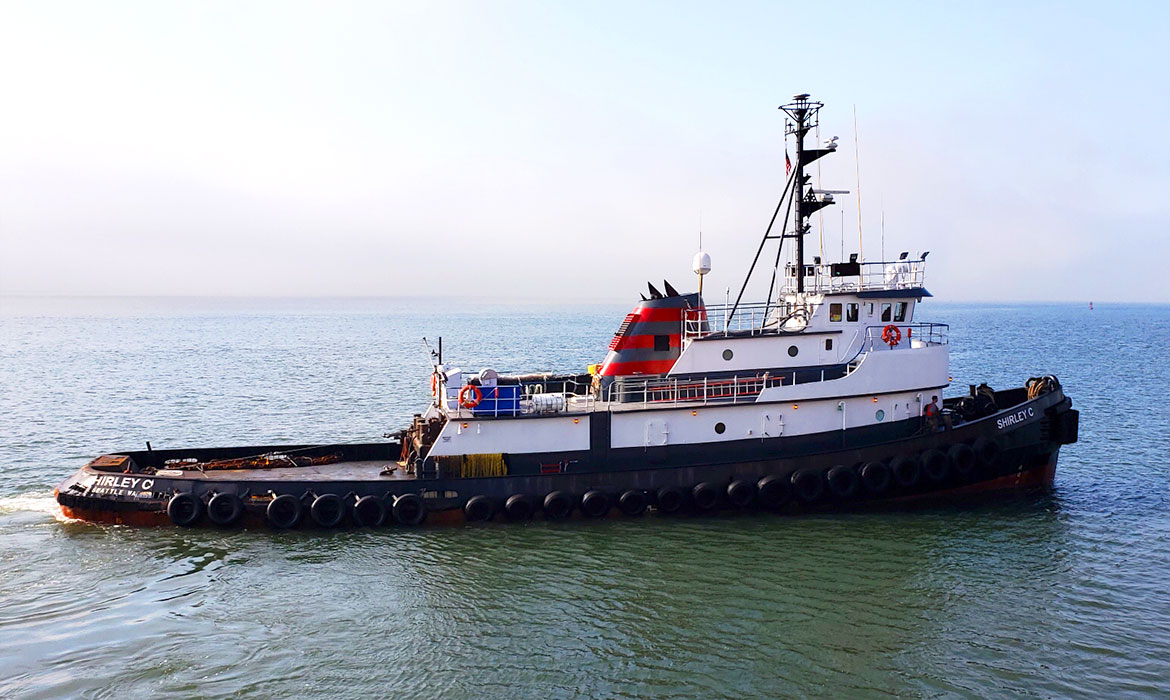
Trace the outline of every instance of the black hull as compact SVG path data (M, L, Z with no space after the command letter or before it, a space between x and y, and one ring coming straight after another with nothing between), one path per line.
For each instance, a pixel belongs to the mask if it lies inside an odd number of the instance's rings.
M782 503L739 502L739 507L767 507L792 512L854 507L968 491L1051 485L1060 446L1076 441L1077 413L1059 388L1029 401L1016 390L1000 393L1016 405L948 430L924 431L916 419L873 428L773 439L766 444L758 440L714 446L671 446L609 452L603 461L593 454L559 453L508 457L508 475L476 478L382 477L368 467L364 473L347 465L398 459L400 443L316 446L265 446L121 453L131 458L129 472L92 463L58 485L57 499L67 517L130 524L168 523L177 518L167 508L177 494L190 494L198 503L191 524L209 521L204 512L212 496L229 494L223 501L239 501L239 513L228 512L231 522L264 521L273 497L287 494L301 503L303 511L292 525L334 520L309 511L313 502L322 495L335 494L341 498L341 523L357 521L352 506L365 496L385 504L385 522L393 522L396 502L406 497L421 505L430 521L463 520L468 499L482 495L491 505L469 514L471 518L501 513L506 499L521 493L539 510L547 494L567 493L580 511L583 493L603 494L612 506L624 492L638 492L651 506L662 489L679 489L692 508L706 505L710 492L692 499L696 485L709 484L717 494L711 509L733 507L727 489L734 481L749 484L751 492L767 476L785 483ZM309 453L340 452L344 463L294 470L241 470L165 476L156 472L168 458L223 459L296 449ZM884 489L855 478L863 464L879 463L889 470L895 460L908 457L919 462L919 477L909 484L892 478ZM973 446L978 456L966 463L951 449L958 445ZM841 478L825 481L826 473L839 466L855 475L833 473ZM813 496L813 479L820 481L820 493ZM933 469L922 469L925 454Z

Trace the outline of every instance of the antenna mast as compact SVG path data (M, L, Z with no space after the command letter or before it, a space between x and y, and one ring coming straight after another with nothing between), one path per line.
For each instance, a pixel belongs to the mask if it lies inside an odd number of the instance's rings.
M790 175L748 271L735 303L725 317L725 327L735 315L764 247L770 239L780 239L772 280L765 305L765 317L768 310L783 248L783 238L796 238L796 245L794 270L797 283L797 293L803 293L805 280L804 251L804 236L809 232L811 227L807 220L815 212L834 203L831 193L818 193L816 189L806 187L811 176L804 176L805 166L836 150L836 137L827 145L810 149L804 148L804 137L810 129L819 127L818 115L823 103L810 100L808 94L795 95L792 102L779 108L793 120L785 124L785 136L796 135L796 163L794 171ZM780 234L772 235L772 229L782 208L786 211ZM788 217L794 211L795 216L793 233L785 233ZM792 208L785 207L786 201Z
M857 185L857 199L858 231L859 259L864 263L862 228L861 195L859 168L859 151L856 106L854 103L853 107L854 127L855 136L854 140L855 148L855 173Z
M805 158L804 138L811 127L819 126L818 114L823 103L810 101L808 93L794 96L793 102L780 107L794 122L786 124L786 135L795 135L796 159L793 198L795 209L794 231L791 235L796 239L795 258L797 293L803 293L805 277L804 256L804 237L811 228L806 219L815 210L807 205L811 202L806 202L805 187L807 181L804 172L805 165L824 153L818 154L811 158Z

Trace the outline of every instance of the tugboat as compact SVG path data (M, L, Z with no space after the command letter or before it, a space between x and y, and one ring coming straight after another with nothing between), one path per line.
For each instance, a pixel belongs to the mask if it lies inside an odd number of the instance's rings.
M667 283L650 291L621 322L602 362L579 374L503 374L488 368L473 373L443 362L441 340L430 377L432 401L406 428L382 443L173 449L128 451L99 456L60 484L54 493L66 517L129 524L219 525L265 521L275 528L400 525L413 527L424 522L549 519L656 514L746 509L794 513L870 506L984 491L1051 485L1060 447L1077 441L1078 413L1054 376L1031 378L1023 386L995 391L985 384L939 401L949 384L948 325L915 321L917 306L931 295L924 286L926 254L887 261L805 259L810 214L834 203L832 193L810 187L807 165L836 151L836 139L806 149L805 136L818 126L822 105L803 93L782 107L797 156L774 214L734 303L707 305L700 293L711 259L701 251L694 260L700 292L682 294ZM745 291L770 243L777 248L764 301L744 302Z

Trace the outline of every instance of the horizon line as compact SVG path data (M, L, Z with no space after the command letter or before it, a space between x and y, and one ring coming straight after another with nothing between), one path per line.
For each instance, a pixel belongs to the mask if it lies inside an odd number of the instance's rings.
M506 295L479 295L475 296L435 294L423 295L410 294L394 295L262 295L164 294L73 293L17 292L0 291L0 298L51 299L124 299L158 300L169 299L196 300L302 301L387 300L482 302L507 302L540 304L555 303L583 304L606 303L622 303L634 301L628 298L608 297L560 298L553 299ZM1078 300L1018 299L1012 300L985 298L940 299L936 297L928 297L932 303L999 304L1033 304L1066 305L1101 304L1170 306L1170 300L1102 300L1088 299Z

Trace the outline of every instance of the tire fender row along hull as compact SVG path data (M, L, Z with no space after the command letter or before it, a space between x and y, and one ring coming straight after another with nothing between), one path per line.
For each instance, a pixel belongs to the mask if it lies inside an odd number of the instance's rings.
M591 488L578 495L566 489L555 489L543 494L517 493L499 498L480 492L456 504L467 522L489 522L500 516L513 523L529 520L539 513L548 521L569 518L576 512L587 518L604 518L615 509L625 517L638 517L651 508L664 516L684 512L706 513L724 509L777 511L787 507L837 504L885 498L967 484L995 476L1006 449L999 438L980 437L974 440L849 464L838 464L825 468L795 466L788 470L756 476L733 473L724 480L706 479L688 487L670 484L656 488ZM172 495L166 504L166 514L175 525L190 527L204 520L222 528L240 522L247 512L260 513L275 529L292 529L308 522L319 528L335 528L347 523L360 527L377 527L390 523L409 526L422 525L431 510L420 493L370 495L305 492L301 495L269 492L271 498L264 505L248 504L240 495L222 490L200 495L183 490Z
M164 510L172 523L185 528L199 524L204 520L213 525L223 527L238 524L249 511L261 515L268 524L277 529L293 529L307 522L321 528L335 528L348 523L358 527L379 527L391 521L404 525L419 525L426 520L429 510L422 496L412 493L397 495L388 493L384 496L328 493L316 494L307 490L301 497L290 493L270 493L271 498L261 504L249 507L239 495L225 491L213 491L202 497L190 491L180 491L170 496ZM491 500L484 499L470 510L481 513L484 506L491 508ZM495 512L489 510L478 519L489 519Z

